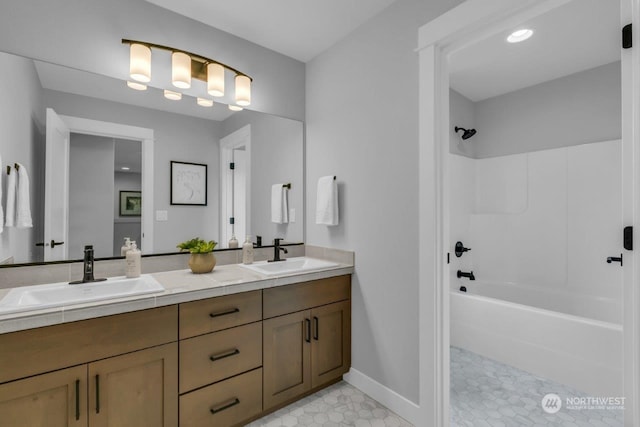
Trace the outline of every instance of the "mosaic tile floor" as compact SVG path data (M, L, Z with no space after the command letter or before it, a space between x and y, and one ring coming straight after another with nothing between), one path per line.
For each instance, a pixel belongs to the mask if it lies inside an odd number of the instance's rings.
M412 427L412 425L346 382L340 382L292 404L248 425L248 427L279 427L283 426L290 427L298 426L321 427L342 427L346 426L365 427Z
M619 409L573 409L562 407L556 414L549 414L543 411L541 403L543 397L548 393L555 393L565 402L567 397L585 397L589 396L567 386L537 377L529 373L461 349L451 347L451 427L553 427L557 426L566 427L586 426L591 427L614 427L623 425L624 411Z

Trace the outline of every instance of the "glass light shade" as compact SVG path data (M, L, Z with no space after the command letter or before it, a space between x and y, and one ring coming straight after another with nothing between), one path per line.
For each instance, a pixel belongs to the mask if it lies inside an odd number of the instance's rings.
M147 85L141 83L129 81L127 81L127 86L132 89L142 91L147 90Z
M214 101L209 99L197 97L197 103L199 106L206 107L212 107L214 103Z
M146 83L151 80L151 49L147 46L135 43L130 45L130 77L134 80Z
M225 77L225 73L224 68L221 64L211 63L207 65L207 90L209 94L216 97L220 97L224 96Z
M177 87L182 89L186 89L191 87L191 60L190 56L184 53L180 52L174 52L172 55L172 81L173 85Z
M164 90L164 94L165 98L172 100L181 100L183 94L169 90Z
M251 101L251 81L249 77L242 75L237 75L235 79L235 99L237 104L244 107L250 105Z
M228 109L232 111L242 111L243 109L243 108L239 106L233 105L229 104L231 105L228 105Z

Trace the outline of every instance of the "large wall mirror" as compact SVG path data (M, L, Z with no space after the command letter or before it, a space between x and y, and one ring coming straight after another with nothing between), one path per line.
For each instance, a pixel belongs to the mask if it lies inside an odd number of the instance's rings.
M30 203L33 228L5 227L0 234L0 265L81 259L84 245L93 244L97 258L118 257L125 236L137 241L144 254L174 253L178 243L196 236L218 242L218 249L226 249L232 234L242 243L246 235L261 236L265 245L278 237L295 244L303 241L303 123L249 110L231 111L222 103L207 108L197 105L196 99L184 95L181 101L167 100L160 89L150 87L145 91L131 90L124 81L1 52L0 63L4 77L0 83L0 130L0 154L2 161L2 207L6 208L8 175L19 163L28 175ZM283 224L272 222L272 186L290 183L287 194L289 221ZM179 202L181 197L188 201L192 192L204 192L204 197L194 197L194 203Z

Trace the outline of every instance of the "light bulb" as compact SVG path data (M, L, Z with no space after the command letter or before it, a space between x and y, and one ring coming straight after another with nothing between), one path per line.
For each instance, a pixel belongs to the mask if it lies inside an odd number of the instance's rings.
M135 43L130 45L130 77L135 80L146 83L151 80L151 49L147 46Z
M237 75L235 79L235 99L237 104L244 107L250 105L251 101L251 81L249 77L244 75Z
M211 63L207 65L207 90L209 94L216 97L220 97L224 96L225 77L224 68L222 65L215 63Z
M187 89L191 87L191 60L190 56L184 53L180 52L174 52L172 55L172 81L173 85L179 88L183 89Z

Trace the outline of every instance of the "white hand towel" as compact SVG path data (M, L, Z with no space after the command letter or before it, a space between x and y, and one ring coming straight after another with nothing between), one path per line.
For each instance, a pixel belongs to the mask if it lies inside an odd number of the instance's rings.
M288 188L283 186L285 185L281 183L272 185L271 198L271 214L272 222L278 224L288 223Z
M327 176L319 178L317 188L316 224L333 226L338 225L339 221L338 198L338 188L334 176Z
M31 228L33 227L30 203L30 186L28 174L26 168L21 164L17 163L18 169L18 179L16 195L16 228Z
M15 214L16 192L17 173L15 168L11 167L7 180L6 212L5 213L5 227L15 227Z
M3 231L4 225L4 213L2 205L2 176L4 172L3 168L2 167L2 160L0 156L0 235Z

